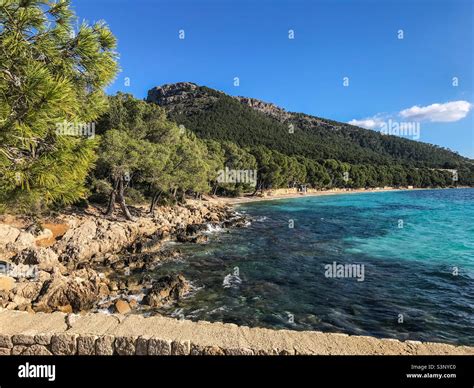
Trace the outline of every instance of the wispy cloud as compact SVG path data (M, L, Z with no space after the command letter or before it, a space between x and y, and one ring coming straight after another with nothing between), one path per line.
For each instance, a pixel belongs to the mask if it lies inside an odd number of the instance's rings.
M437 103L426 106L418 106L416 105L410 108L403 110L399 113L401 117L418 121L445 122L454 122L462 119L467 116L473 105L468 102L460 100L461 101L455 101L444 103Z
M421 106L415 105L410 108L404 109L397 113L392 115L388 115L379 113L373 116L360 119L353 119L348 122L349 124L369 129L379 129L390 119L395 119L399 117L406 120L418 121L443 122L454 122L465 118L473 107L473 105L467 101L460 100L443 103L436 103L426 106Z

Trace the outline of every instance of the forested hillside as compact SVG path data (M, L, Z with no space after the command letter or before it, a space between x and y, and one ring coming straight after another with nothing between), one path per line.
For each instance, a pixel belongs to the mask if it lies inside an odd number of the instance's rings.
M474 166L472 161L444 148L395 136L390 136L350 125L299 113L290 113L274 105L247 98L235 98L218 91L190 83L179 83L172 85L167 85L149 90L148 101L159 104L166 109L171 120L183 125L203 138L231 141L242 147L252 147L261 145L289 156L305 157L320 162L331 159L354 165L387 166L399 166L405 169L422 168L458 169L460 178L464 184L473 183Z

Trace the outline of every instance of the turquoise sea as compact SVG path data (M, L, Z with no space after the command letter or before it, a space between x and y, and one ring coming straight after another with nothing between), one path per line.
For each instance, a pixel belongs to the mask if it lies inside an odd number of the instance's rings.
M204 245L186 244L180 246L186 259L161 266L156 275L180 271L193 283L195 289L192 295L171 308L159 310L165 314L196 320L220 321L252 326L301 330L315 330L384 337L474 345L474 189L450 189L446 190L421 190L310 197L260 202L238 206L237 210L253 219L249 227L210 233L209 243ZM326 264L336 265L353 264L363 265L364 277L328 277Z

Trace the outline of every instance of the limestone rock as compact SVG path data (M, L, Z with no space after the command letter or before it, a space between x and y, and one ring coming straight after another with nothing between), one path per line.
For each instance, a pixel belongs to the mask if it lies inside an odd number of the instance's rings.
M117 337L115 340L115 348L116 352L120 355L135 355L136 346L135 345L136 341L135 338L131 337Z
M63 334L59 334L53 336L51 340L51 350L54 355L75 355L77 347L76 346L76 335Z
M13 343L10 336L6 335L0 335L0 348L11 348L13 347Z
M14 286L13 293L18 297L20 297L30 301L37 298L43 286L43 282L39 281L34 281L24 280L26 281L19 282Z
M189 355L191 350L190 341L173 341L171 345L171 354L174 355Z
M21 251L25 249L30 248L35 246L35 238L32 234L22 231L21 231L19 235L15 241L11 244L9 246L11 249L17 252Z
M9 225L5 224L0 224L0 251L5 250L6 250L8 245L12 244L16 241L20 234L20 230Z
M15 279L12 278L12 277L0 275L0 291L4 291L8 292L12 290L14 288L15 284Z
M27 346L21 345L15 345L11 350L11 355L22 355L23 353L27 348Z
M114 353L114 344L115 340L113 336L103 336L98 338L97 339L95 345L96 355L113 355Z
M38 334L34 336L34 342L40 345L50 345L52 336L51 334Z
M77 312L90 309L99 299L102 282L101 278L96 271L89 269L83 269L72 272L68 277L64 276L58 272L55 272L49 281L45 282L44 286L35 304L36 308L42 311L53 311L62 306L70 305L73 311Z
M143 303L153 307L157 307L178 301L189 292L190 288L189 282L185 279L183 275L179 274L180 275L167 275L157 280L143 300Z
M95 336L79 336L77 339L77 351L78 355L94 355L96 351L96 341L97 337Z
M45 346L37 344L35 344L25 349L21 354L24 355L40 355L42 356L47 355L52 355L52 354Z
M154 338L150 338L148 342L148 354L151 355L170 355L171 353L171 342L169 341Z
M147 355L148 353L148 341L149 339L145 337L139 337L136 342L136 355Z
M30 335L18 334L12 336L12 341L14 345L31 345L35 343L34 337Z
M36 248L28 248L20 252L13 260L14 262L18 264L37 265L39 270L47 271L52 272L54 268L61 268L62 266L58 259L58 255L50 248Z
M115 304L115 310L120 314L125 314L131 311L131 309L129 304L127 301L120 299Z

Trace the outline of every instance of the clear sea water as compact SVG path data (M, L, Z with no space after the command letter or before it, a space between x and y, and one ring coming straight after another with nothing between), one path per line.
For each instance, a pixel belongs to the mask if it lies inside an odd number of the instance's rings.
M474 345L474 189L423 190L308 197L253 203L240 206L236 209L254 219L249 227L211 234L209 243L204 245L184 244L180 246L187 259L159 267L158 275L180 271L197 287L192 295L171 308L160 310L165 314L196 320L221 321L256 327L283 328L298 330L314 330L383 337ZM327 278L324 265L333 263L342 264L364 264L364 282L353 278Z

